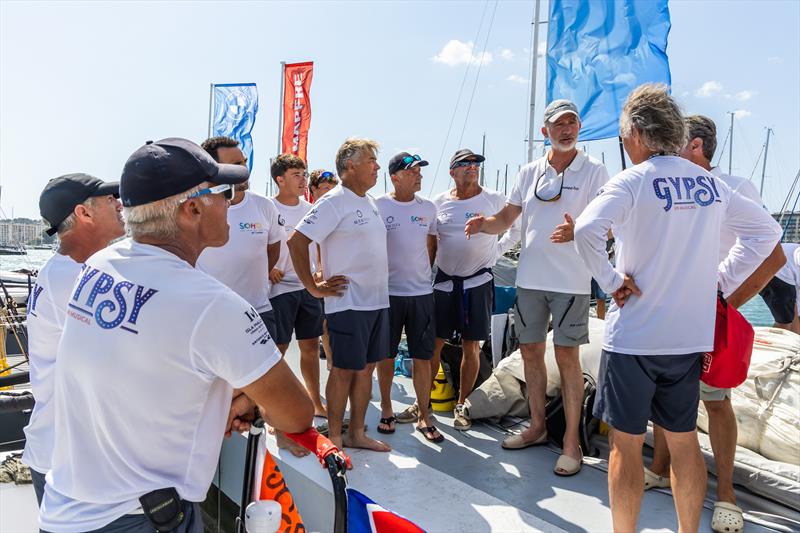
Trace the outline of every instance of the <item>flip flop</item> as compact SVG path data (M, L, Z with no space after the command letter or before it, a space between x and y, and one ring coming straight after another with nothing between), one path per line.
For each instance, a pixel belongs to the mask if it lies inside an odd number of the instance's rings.
M653 488L670 488L670 477L665 477L657 474L646 467L644 467L644 490L646 491Z
M744 530L744 523L742 509L734 504L728 502L720 501L715 503L714 508L711 525L711 529L718 533L742 533Z
M559 476L563 477L567 477L575 475L581 470L582 464L582 453L580 460L577 460L564 454L560 455L554 468L554 473ZM563 469L563 472L558 471Z
M329 437L328 425L326 421L316 427L317 431L325 437ZM348 418L344 418L342 426L342 435L349 429L349 425L350 419ZM368 430L368 425L365 424L364 429L365 431Z
M549 441L546 430L540 437L533 441L527 441L519 434L512 435L503 440L501 447L508 450L518 450L545 444Z
M440 433L438 437L433 437L433 435L437 430L436 426L431 426L421 427L417 426L416 430L422 434L428 442L439 443L443 442L446 438Z
M392 434L396 432L396 428L386 429L380 428L380 424L390 426L396 422L396 417L394 416L384 418L380 418L378 428L377 426L377 431L382 434Z

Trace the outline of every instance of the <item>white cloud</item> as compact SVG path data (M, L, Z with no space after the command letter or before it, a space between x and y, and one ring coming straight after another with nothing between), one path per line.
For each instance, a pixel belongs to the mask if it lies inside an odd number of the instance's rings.
M706 82L695 92L696 96L703 98L712 96L721 92L723 88L719 82L711 80Z
M756 93L755 91L745 90L743 90L733 95L734 98L742 102L750 100Z
M735 118L739 119L740 118L745 118L750 116L753 114L749 111L744 109L739 109L741 110L736 110L734 113Z
M498 55L499 55L499 57L505 60L509 61L513 60L514 56L513 52L509 49L502 49Z
M509 81L522 84L526 84L528 83L528 79L516 74L511 74L513 75L508 76L507 81Z
M683 96L684 98L689 96L689 92L687 91L683 91L681 94L682 98Z
M439 53L431 59L435 62L445 64L449 66L455 66L468 63L475 64L481 63L486 64L492 62L492 53L486 52L478 56L474 52L474 42L463 42L454 39L447 42Z
M767 58L769 63L778 64L783 62L783 58L776 56L772 56Z

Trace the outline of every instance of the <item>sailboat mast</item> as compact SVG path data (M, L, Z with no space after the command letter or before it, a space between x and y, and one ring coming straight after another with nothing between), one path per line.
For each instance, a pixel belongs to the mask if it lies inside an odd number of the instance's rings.
M480 169L480 176L479 183L482 188L485 184L485 166L481 164ZM482 141L482 148L481 153L485 158L486 135L484 131Z
M766 168L767 158L769 143L770 138L771 128L767 128L767 135L765 144L764 157L762 169L761 181L760 186L759 194L763 199L763 193L765 177L765 172Z
M531 162L533 158L535 124L534 119L536 96L538 57L539 29L540 4L540 0L535 0L533 27L533 41L531 51L531 94L530 99L529 122L528 141L527 162Z
M733 138L734 130L733 132L734 120L735 112L728 112L730 115L730 120L729 143L729 174L732 174L732 165L733 143Z

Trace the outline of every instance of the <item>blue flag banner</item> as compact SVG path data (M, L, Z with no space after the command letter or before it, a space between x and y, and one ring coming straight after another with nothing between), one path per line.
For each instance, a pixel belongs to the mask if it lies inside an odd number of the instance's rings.
M211 136L227 136L239 141L242 152L247 157L248 167L252 172L253 160L253 146L251 134L258 109L258 96L256 83L246 83L242 84L213 84L213 108L211 121Z
M347 488L348 507L347 512L347 526L348 533L426 533L419 526L400 516L385 509L363 494L351 488Z
M551 0L548 28L547 65L547 102L562 98L573 101L580 111L582 122L580 140L586 141L619 136L619 117L626 98L633 89L646 82L663 82L670 86L671 80L667 52L667 40L671 25L667 0Z

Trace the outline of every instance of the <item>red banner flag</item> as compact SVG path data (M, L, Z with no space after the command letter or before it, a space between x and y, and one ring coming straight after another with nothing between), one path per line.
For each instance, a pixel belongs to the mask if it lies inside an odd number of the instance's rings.
M313 62L303 62L305 63L286 64L284 70L283 118L281 152L295 154L306 162L307 156L308 133L311 119L310 90L313 72Z

